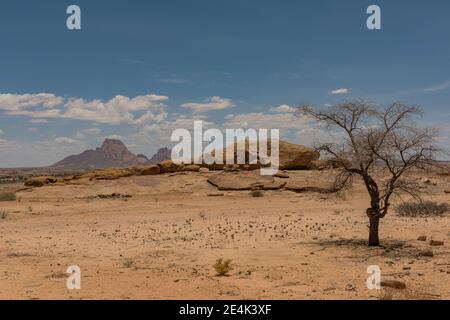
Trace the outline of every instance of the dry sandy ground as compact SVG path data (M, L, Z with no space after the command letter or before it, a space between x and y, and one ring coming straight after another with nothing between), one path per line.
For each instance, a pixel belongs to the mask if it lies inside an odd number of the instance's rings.
M211 193L221 193L205 181L213 173L186 173L188 174L133 177L112 181L91 182L86 185L52 186L18 192L19 202L0 202L0 209L9 213L5 219L0 219L0 299L374 299L450 299L450 218L403 218L392 212L381 223L382 248L368 248L365 243L368 232L366 215L367 198L360 183L344 200L335 196L311 193L299 194L288 191L265 191L262 198L251 197L248 192L223 192L223 196L207 196ZM368 265L379 265L384 279L398 279L406 284L406 290L389 289L368 290L366 285ZM66 267L77 264L81 269L81 290L67 290L66 285ZM217 277L212 266L219 257L232 259L234 268L227 277ZM450 189L449 177L439 179L437 187L431 186L434 200L449 202L450 196L443 189ZM114 192L132 195L129 199L92 199L99 194L110 194ZM428 242L418 241L418 236L445 241L444 246L430 247ZM421 251L431 249L435 257L421 257ZM290 172L291 177L302 176L305 172Z

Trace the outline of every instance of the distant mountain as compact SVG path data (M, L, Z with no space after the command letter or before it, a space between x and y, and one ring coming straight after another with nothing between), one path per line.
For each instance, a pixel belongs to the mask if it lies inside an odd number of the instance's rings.
M166 160L170 160L171 158L171 150L167 148L160 148L157 153L151 157L151 159L147 162L153 164L161 162Z
M94 150L87 150L77 155L72 155L52 165L51 167L63 169L92 169L112 167L125 167L148 163L148 158L144 155L140 154L136 155L130 152L124 144L120 140L110 139L106 139L103 143L101 147Z

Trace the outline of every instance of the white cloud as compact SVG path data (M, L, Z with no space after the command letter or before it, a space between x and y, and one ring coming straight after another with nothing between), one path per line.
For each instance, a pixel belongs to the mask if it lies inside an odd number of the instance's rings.
M450 89L450 80L444 82L433 86L415 89L416 90L407 91L403 92L403 94L418 93L428 93L441 91L445 90Z
M348 94L350 91L350 89L346 88L340 88L338 89L332 90L332 91L328 93L331 95L337 95Z
M110 139L123 140L124 138L123 136L115 134L110 134L112 135L109 135L103 138L106 139Z
M156 121L161 121L165 116L164 109L165 105L161 103L169 98L165 96L148 95L131 98L119 95L106 102L98 100L87 101L83 99L71 99L65 106L65 112L62 117L73 119L94 121L99 123L114 124L129 123L127 124L140 123L151 120ZM144 115L136 120L135 112L146 111Z
M35 119L62 118L91 121L99 123L112 124L119 124L123 123L134 124L140 124L148 122L158 122L163 120L167 115L163 108L167 107L163 103L169 97L150 94L131 98L119 95L107 101L98 99L94 100L87 100L80 98L67 98L59 97L53 94L41 93L37 94L0 94L0 109L9 115L22 116L28 116Z
M279 105L281 106L271 108L270 111L280 113L295 113L297 110L298 109L285 104L282 105Z
M311 121L303 116L297 116L288 113L280 114L249 113L245 114L229 115L225 124L226 128L236 128L240 127L245 128L252 128L259 129L263 128L288 129L299 129L305 127Z
M76 140L68 137L59 137L54 140L55 143L63 145L70 145L77 144L80 142Z
M232 100L230 99L223 98L216 96L207 99L205 103L186 103L181 105L182 108L186 108L190 109L194 111L194 113L202 113L207 112L213 110L221 110L230 108L235 106Z
M0 110L17 111L26 109L38 106L41 106L47 109L50 109L62 104L64 99L53 94L46 93L32 94L13 94L7 93L5 94L0 94Z

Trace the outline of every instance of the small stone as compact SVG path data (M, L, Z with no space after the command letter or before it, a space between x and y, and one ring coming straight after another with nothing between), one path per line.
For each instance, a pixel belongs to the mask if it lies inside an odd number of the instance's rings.
M347 283L345 290L348 291L355 291L356 289L355 285L351 283L349 283L348 285Z
M420 236L416 239L419 241L426 241L427 239L427 237L425 236Z
M285 179L289 178L289 175L285 172L280 171L278 172L274 175L272 176Z
M430 250L424 250L420 252L419 251L418 256L427 257L433 257L434 255L432 251Z
M429 246L443 246L444 244L444 242L442 241L435 240L431 240L429 244L431 245Z

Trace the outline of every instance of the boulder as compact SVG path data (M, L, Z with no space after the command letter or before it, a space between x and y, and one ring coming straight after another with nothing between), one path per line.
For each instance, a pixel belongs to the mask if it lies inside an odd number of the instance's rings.
M296 144L290 143L280 140L279 143L279 169L286 170L290 170L315 169L315 165L311 162L317 161L321 154L315 149ZM249 141L247 140L245 144L245 163L238 165L239 169L244 170L255 170L260 168L265 161L261 161L259 153L258 151L256 155L250 152ZM237 164L238 153L236 152L237 148L237 142L233 145L229 146L221 151L222 152L223 162L226 162L227 154L232 153L233 155L234 163ZM223 164L210 164L212 165L207 165L210 170L221 170L226 166ZM249 164L251 155L258 158L257 163ZM267 153L270 158L272 146L269 143ZM216 151L214 150L210 153L214 156Z
M232 190L236 191L241 190L255 190L259 189L264 190L274 190L283 188L286 182L276 180L272 177L265 176L261 176L258 171L252 171L250 172L224 172L216 174L208 179L209 183L215 186L220 190Z
M435 240L431 240L429 244L431 245L429 246L443 246L444 244L444 242L443 241Z
M149 165L142 167L138 169L140 171L140 175L146 176L149 175L156 175L160 173L161 171L159 166L157 165Z
M34 177L29 179L25 181L24 185L30 187L41 187L45 185L57 183L55 182L59 181L55 178L51 177L47 177L43 176L45 177Z
M278 172L275 174L274 173L274 177L285 179L288 179L289 177L289 176L286 172L280 171Z
M334 167L333 166L329 161L318 159L320 160L317 160L311 161L309 165L308 164L308 169L313 170L324 170L330 168Z
M198 171L200 170L200 166L198 165L185 165L183 169L183 171L199 172Z
M158 165L160 169L160 173L171 173L176 172L183 171L185 165L181 164L177 164L170 160L159 162Z
M335 177L335 173L326 171L300 171L290 177L284 189L299 193L307 192L330 193L338 192L334 185Z
M320 154L317 150L311 148L296 144L280 141L280 145L279 150L280 159L279 166L281 170L289 170L308 169L311 163L315 161L319 160Z

